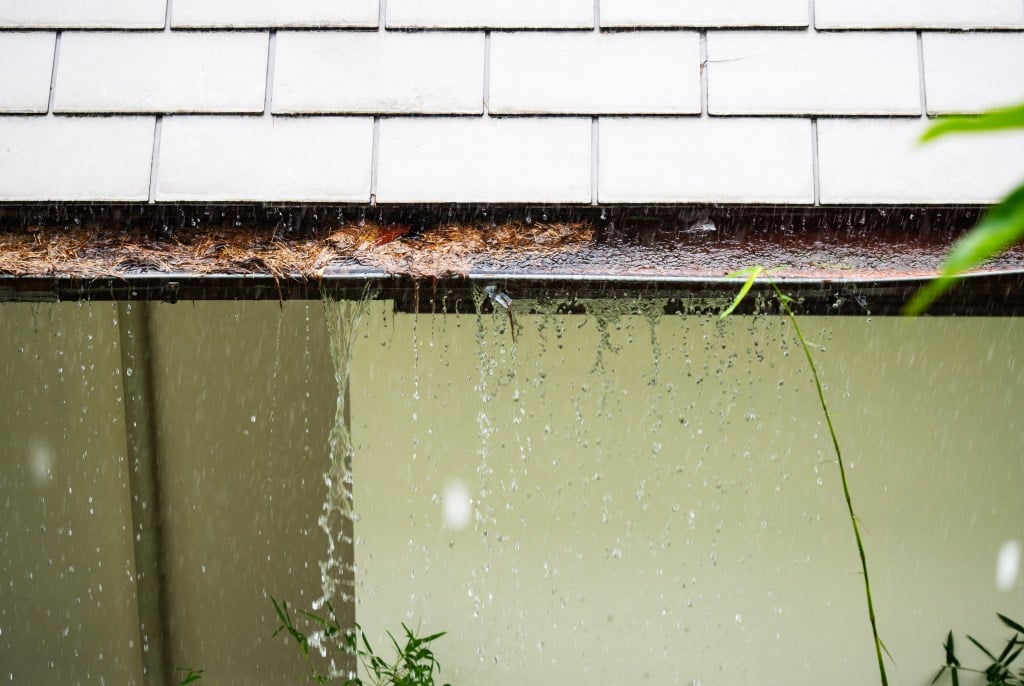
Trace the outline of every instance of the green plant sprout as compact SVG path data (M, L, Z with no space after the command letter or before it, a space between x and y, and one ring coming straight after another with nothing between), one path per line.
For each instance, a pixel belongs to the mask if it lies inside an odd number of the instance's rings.
M959 276L997 255L1024 238L1024 184L1021 184L999 203L989 209L977 225L954 243L939 270L939 275L916 292L904 308L904 314L917 315L926 311L935 300L945 292ZM978 133L1014 129L1024 129L1024 103L1011 107L992 110L976 116L958 116L941 118L923 133L921 142L925 143L950 134L965 133Z
M203 679L204 669L196 670L192 668L178 668L176 671L185 673L178 685L179 686L185 686L187 685Z
M967 635L968 639L993 662L984 669L963 667L955 652L953 633L950 631L943 646L945 650L945 663L930 683L935 684L948 670L953 686L959 686L959 673L964 672L984 675L986 684L993 686L1024 686L1024 669L1020 669L1015 675L1011 670L1011 666L1024 649L1024 626L1006 616L996 613L1003 624L1016 632L1006 643L998 657L972 636Z
M442 632L420 637L403 623L402 627L405 634L405 646L400 645L392 634L387 632L397 656L390 663L376 654L360 625L356 624L354 630L346 630L341 627L332 605L325 603L330 617L323 617L307 611L301 611L304 616L318 626L324 640L329 641L344 654L356 656L369 676L366 681L356 676L348 676L342 686L435 686L434 674L442 670L431 648L431 644L447 633ZM321 673L313 662L309 649L313 643L312 638L294 625L287 602L279 602L270 596L280 624L272 636L286 633L293 638L310 671L310 679L319 684L328 684L335 678L331 675Z
M776 295L780 308L788 317L804 353L813 377L819 400L831 438L839 469L845 499L856 542L861 564L868 612L878 665L881 686L889 686L882 652L889 653L879 636L873 603L865 551L851 496L841 449L826 400L819 374L808 344L799 325L797 318L791 307L794 299L782 292L778 285L770 276L785 267L767 269L759 264L728 274L730 278L747 277L731 304L719 315L723 319L728 317L748 294L758 278L764 276Z

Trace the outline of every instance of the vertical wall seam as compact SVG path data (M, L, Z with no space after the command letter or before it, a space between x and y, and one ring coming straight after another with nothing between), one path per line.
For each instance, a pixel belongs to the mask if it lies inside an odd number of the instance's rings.
M700 86L700 91L701 117L708 117L708 74L707 33L706 29L701 29L699 34Z
M172 0L166 0L165 20L164 31L169 33L171 30L172 4Z
M380 116L374 116L373 120L372 135L371 158L370 181L370 206L376 206L377 202L376 198L377 194L379 158L379 142Z
M172 671L166 576L164 572L164 541L161 518L161 485L159 479L159 449L154 401L152 346L154 331L148 303L121 303L117 307L117 322L121 352L121 374L129 489L131 496L131 523L138 618L139 651L145 686L164 686L177 682Z
M815 0L808 0L808 29L811 33L816 31Z
M378 32L386 32L386 0L379 0L378 28Z
M920 99L921 111L921 117L925 119L928 115L925 75L923 45L923 33L919 29L916 33L919 80Z
M489 101L491 62L491 31L485 31L484 36L484 51L483 74L483 86L482 111L485 118L489 116Z
M814 206L820 206L820 174L818 142L818 118L811 118L811 145L812 167L813 191L813 200Z
M266 71L265 98L263 113L264 117L271 117L272 100L276 58L276 43L277 29L269 31L267 63Z
M591 120L591 205L599 205L598 185L599 177L599 117L595 116Z
M601 32L600 9L600 0L594 0L594 32Z
M51 69L50 87L49 92L47 108L47 114L52 116L54 102L56 81L61 42L62 38L62 31L57 31L55 35L55 42L53 58Z
M151 155L151 167L150 172L148 202L155 203L155 195L157 184L158 165L161 142L162 126L163 115L157 115L155 119L153 145Z

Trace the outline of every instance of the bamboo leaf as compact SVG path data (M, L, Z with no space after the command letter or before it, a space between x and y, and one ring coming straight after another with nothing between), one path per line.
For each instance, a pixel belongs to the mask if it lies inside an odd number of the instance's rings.
M979 224L955 242L940 269L939 276L917 291L905 307L904 314L915 316L924 312L952 284L955 277L980 265L987 260L997 255L1024 238L1024 183L1001 202L989 210Z
M955 655L955 650L954 639L951 629L947 636L946 642L944 643L944 647L946 655L946 664L952 666L958 666L960 664Z
M967 635L968 640L969 640L979 649L983 652L991 659L994 661L997 661L995 656L986 648L970 635Z
M943 117L939 119L925 131L921 138L921 142L927 142L949 134L958 133L975 133L1024 128L1024 104L992 110L979 115L969 116L957 116Z
M732 273L727 276L730 278L735 278L747 275L747 279L730 305L726 310L721 313L720 318L724 319L732 313L751 289L755 281L760 274L764 272L764 268L758 264Z
M1012 629L1024 635L1024 626L1016 622L1008 617L1001 614L997 613L997 615L1002 622L1007 626Z
M1016 633L1011 640L1007 644L1002 651L997 659L998 662L1002 664L1016 644L1017 636Z

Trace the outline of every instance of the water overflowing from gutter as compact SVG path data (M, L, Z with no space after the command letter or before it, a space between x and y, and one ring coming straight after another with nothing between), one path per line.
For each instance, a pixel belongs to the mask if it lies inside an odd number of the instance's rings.
M318 522L327 539L325 559L320 562L321 595L313 604L315 611L327 604L338 607L354 603L354 560L352 555L354 518L353 497L353 471L355 452L351 430L349 385L353 348L361 330L362 320L374 295L372 287L367 287L360 299L337 301L325 296L323 302L337 393L336 408L328 439L329 461L323 479L328 490ZM343 675L332 660L331 674Z

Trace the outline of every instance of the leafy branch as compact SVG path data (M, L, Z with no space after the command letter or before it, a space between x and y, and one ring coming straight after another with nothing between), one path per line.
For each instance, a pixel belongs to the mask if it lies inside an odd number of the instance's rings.
M354 629L346 630L341 627L333 607L330 603L325 603L330 616L326 617L302 610L303 617L318 626L319 637L331 643L344 654L356 656L369 676L367 682L357 676L348 676L342 686L434 686L434 672L440 673L441 668L431 648L433 642L444 636L446 631L420 637L403 622L402 626L405 636L405 644L401 645L389 631L388 635L395 652L395 658L390 662L377 655L359 624L355 625ZM320 672L312 660L310 648L315 642L314 638L297 627L292 619L287 602L279 602L270 596L280 624L273 635L286 633L294 640L310 671L310 679L319 684L329 684L334 677Z
M793 298L783 293L776 282L769 276L783 268L766 269L759 264L731 273L730 277L736 278L745 276L746 280L729 307L721 313L720 317L724 318L730 315L747 295L759 277L766 276L768 283L774 291L782 311L787 315L805 355L813 377L819 400L831 438L839 469L844 495L850 518L861 563L868 613L875 646L881 685L888 686L887 676L882 651L888 652L879 636L872 596L865 550L859 529L858 520L853 505L841 449L826 400L819 374L808 344L803 334L796 316L792 309Z
M964 667L956 656L953 633L950 631L944 644L946 658L944 664L931 683L936 684L948 670L952 685L959 686L959 676L961 672L984 675L987 683L991 686L1024 686L1024 669L1019 670L1016 675L1011 671L1011 666L1024 650L1024 626L1002 614L997 614L1001 622L1016 632L1006 643L1002 651L997 656L972 636L967 635L968 640L973 644L992 661L985 669Z

